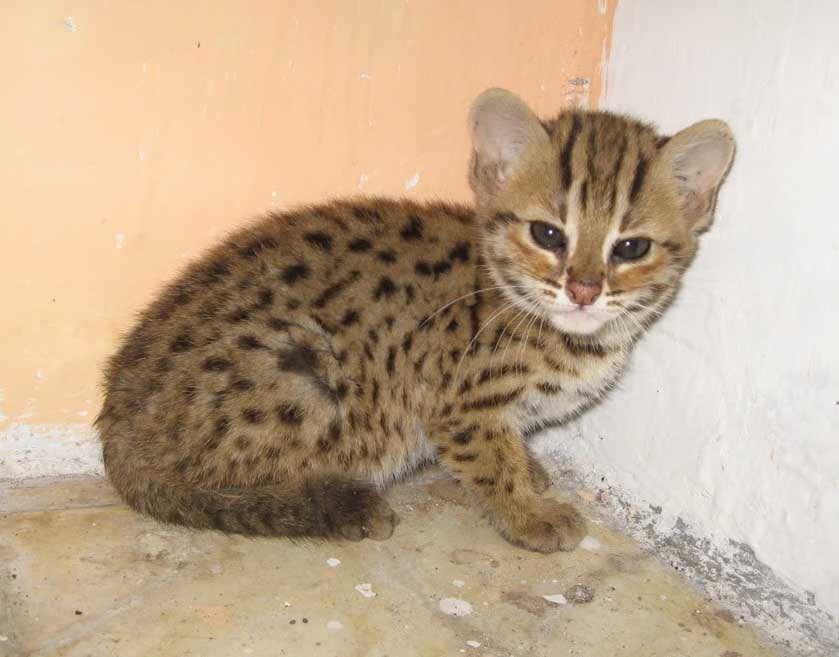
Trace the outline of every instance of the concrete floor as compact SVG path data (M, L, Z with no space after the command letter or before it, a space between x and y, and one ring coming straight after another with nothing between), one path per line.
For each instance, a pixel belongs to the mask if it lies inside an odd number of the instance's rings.
M625 537L606 528L594 509L582 507L593 522L583 548L569 554L537 555L507 545L469 505L455 484L430 472L420 481L393 489L389 498L403 519L391 541L350 544L293 544L280 540L256 540L162 526L121 506L102 480L83 479L0 488L0 656L230 656L249 655L410 657L465 654L477 657L531 656L745 657L778 655L729 613L714 606Z

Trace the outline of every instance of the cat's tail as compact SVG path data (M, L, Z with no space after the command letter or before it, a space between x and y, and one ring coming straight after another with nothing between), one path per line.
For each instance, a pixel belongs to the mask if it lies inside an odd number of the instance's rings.
M314 537L359 540L363 538L385 539L391 535L399 519L373 485L334 477L309 480L297 486L276 484L245 488L206 489L163 477L150 476L143 468L135 468L108 458L106 449L105 466L110 479L119 494L129 506L160 521L200 529L214 529L226 532L256 536Z

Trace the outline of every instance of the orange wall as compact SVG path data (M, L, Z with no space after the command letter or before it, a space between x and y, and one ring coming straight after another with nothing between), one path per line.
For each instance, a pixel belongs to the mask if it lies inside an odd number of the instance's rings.
M246 1L234 2L4 0L0 17L6 28L0 44L0 60L5 64L0 103L0 141L5 152L0 165L0 308L0 431L11 422L59 425L91 421L98 408L98 369L133 315L184 262L237 223L268 208L363 192L469 199L464 174L468 151L464 117L470 98L487 86L501 85L517 91L543 113L600 96L600 61L605 51L615 2L588 0L473 1L469 0Z

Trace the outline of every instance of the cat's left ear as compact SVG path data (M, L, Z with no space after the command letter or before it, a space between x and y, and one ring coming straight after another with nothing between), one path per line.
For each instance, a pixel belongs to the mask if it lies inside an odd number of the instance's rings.
M681 131L667 141L660 150L661 160L674 181L681 204L683 216L695 233L700 233L708 229L713 219L713 212L718 190L730 167L735 153L735 139L728 125L720 120L713 119L699 122Z
M469 116L469 125L472 138L473 152L470 182L478 197L491 196L503 187L531 149L549 143L549 136L537 117L523 100L507 90L496 88L484 91L473 102Z

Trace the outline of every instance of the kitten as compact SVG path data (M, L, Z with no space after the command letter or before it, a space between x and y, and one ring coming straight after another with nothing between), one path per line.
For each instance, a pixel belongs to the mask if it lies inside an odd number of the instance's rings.
M585 522L573 507L540 495L550 480L526 447L524 436L542 426L566 421L603 397L623 370L635 341L670 302L697 247L697 236L710 225L717 190L733 158L734 140L726 124L715 120L699 122L668 139L636 120L604 112L566 111L543 123L514 94L494 88L478 96L469 115L473 146L470 176L476 207L380 199L348 200L272 214L232 235L181 274L145 311L107 367L104 406L96 421L111 482L129 505L162 521L244 534L386 539L398 520L379 490L423 463L436 459L470 492L505 538L526 548L543 552L573 549L585 535Z

